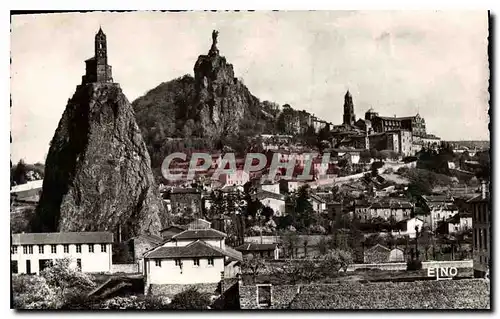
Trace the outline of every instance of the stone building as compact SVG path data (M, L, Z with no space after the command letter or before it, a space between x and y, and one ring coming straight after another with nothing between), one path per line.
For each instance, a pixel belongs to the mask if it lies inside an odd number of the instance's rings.
M470 200L472 214L473 236L473 261L474 277L484 277L491 267L491 212L490 195L485 183L482 183L482 194Z
M356 121L352 96L349 91L348 89L347 91L344 98L344 106L343 123L344 125L348 125L350 126L354 125L355 121Z
M93 83L97 82L102 83L113 83L112 72L112 67L108 65L107 52L107 45L106 36L100 27L99 30L95 37L95 56L85 61L86 65L86 74L82 78L82 84Z
M188 225L186 230L175 235L169 240L151 250L144 255L144 269L145 293L148 293L151 285L168 285L177 284L184 285L208 283L218 283L225 278L234 278L240 271L240 264L243 259L242 254L224 243L227 235L210 227L210 222L199 219Z
M426 128L425 119L421 117L418 113L414 116L404 117L390 117L380 116L375 112L371 109L365 113L365 120L370 120L372 125L373 130L378 133L389 131L398 130L402 129L410 131L414 136L426 136Z

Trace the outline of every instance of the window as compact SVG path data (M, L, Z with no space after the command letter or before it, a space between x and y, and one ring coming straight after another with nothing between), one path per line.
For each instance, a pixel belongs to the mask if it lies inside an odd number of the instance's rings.
M157 267L161 267L161 260L155 260L155 266Z
M29 245L27 246L28 248L28 254L33 254L33 245Z
M18 261L11 261L11 271L13 274L17 274L18 272Z
M11 253L13 254L17 254L18 250L18 246L12 246Z
M39 262L39 271L43 271L43 270L51 265L51 260L47 259L40 259Z
M82 267L81 263L81 259L77 259L77 267L81 272Z
M64 244L63 247L64 254L65 253L69 253L69 245L68 244Z
M51 253L54 254L57 252L57 245L51 245Z
M44 246L43 245L39 245L38 248L39 255L40 254L44 254Z
M199 266L199 258L194 258L193 261L194 266L197 267Z
M175 259L175 266L181 266L181 259Z
M212 258L208 258L208 264L209 266L213 266L214 264L214 259Z
M101 244L101 252L106 252L106 244Z
M82 244L81 246L81 244L77 244L76 247L76 253L81 253Z
M90 244L89 243L88 248L89 253L94 253L94 244Z

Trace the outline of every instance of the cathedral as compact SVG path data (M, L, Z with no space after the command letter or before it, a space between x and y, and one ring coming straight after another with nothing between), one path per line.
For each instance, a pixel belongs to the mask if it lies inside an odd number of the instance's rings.
M95 56L85 61L86 65L86 74L82 78L82 84L95 83L113 83L112 72L112 67L108 65L107 56L107 49L106 36L100 27L99 30L95 37Z
M354 111L354 107L352 97L348 89L347 91L344 98L344 106L343 123L344 125L353 126L356 120Z

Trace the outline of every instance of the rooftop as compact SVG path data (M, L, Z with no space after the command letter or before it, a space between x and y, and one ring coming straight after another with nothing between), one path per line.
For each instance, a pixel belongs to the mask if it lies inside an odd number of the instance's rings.
M109 232L60 232L58 233L30 233L12 234L12 245L48 244L77 244L100 243L113 243L113 234Z
M285 201L285 196L281 194L279 194L272 192L264 190L259 190L256 195L256 197L260 200L267 198L271 198L273 199Z
M182 232L173 236L172 237L173 240L177 240L198 239L222 239L228 236L224 233L214 229L210 228L211 229L189 229Z
M144 257L149 259L158 258L179 258L186 257L184 258L201 257L223 257L226 255L218 249L208 244L201 240L196 241L186 246L164 247L164 246L153 250L145 255Z

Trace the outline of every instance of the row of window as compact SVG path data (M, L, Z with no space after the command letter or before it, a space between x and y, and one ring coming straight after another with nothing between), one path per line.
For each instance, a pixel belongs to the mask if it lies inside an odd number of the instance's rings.
M200 265L200 259L198 258L193 258L193 264L196 268L197 267ZM180 267L182 266L182 262L181 259L175 259L175 266L179 266ZM155 262L155 266L157 267L161 267L162 265L161 261L163 261L159 259L156 259ZM209 266L213 266L214 264L214 259L212 258L208 258L208 264Z
M33 254L33 248L34 246L38 246L38 253L40 254L44 254L45 252L44 245L22 245L23 250L23 254ZM57 252L57 245L52 244L51 246L50 244L51 254L56 254ZM15 245L11 247L11 253L13 254L17 254L18 252L18 246ZM88 252L90 253L94 253L94 244L88 244ZM63 252L65 253L69 253L69 244L64 244L63 247ZM77 243L76 248L76 253L81 253L82 251L82 245ZM100 244L101 250L101 252L107 252L107 245L105 244Z
M39 272L43 271L50 264L51 260L44 259L40 259L38 262L39 266ZM14 275L18 273L18 261L16 260L12 260L11 263L11 271ZM28 259L28 260L25 261L25 272L28 274L32 274L31 268L32 262L32 261ZM82 263L81 259L77 259L77 267L80 271L82 268Z

